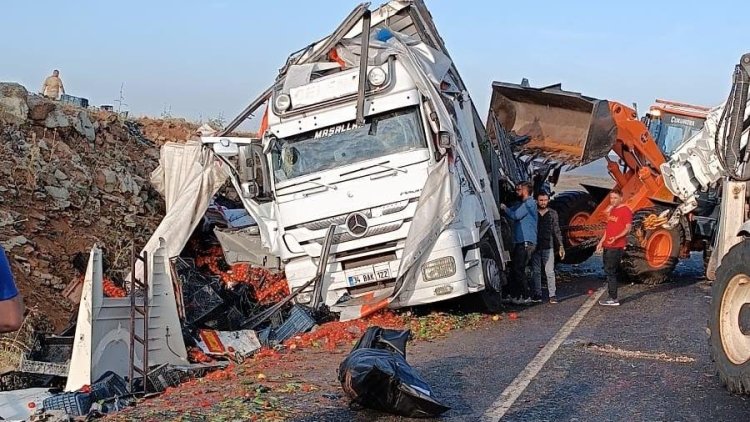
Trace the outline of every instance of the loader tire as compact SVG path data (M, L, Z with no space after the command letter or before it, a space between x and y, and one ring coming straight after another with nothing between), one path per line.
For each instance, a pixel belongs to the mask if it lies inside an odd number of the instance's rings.
M649 215L661 213L664 209L654 207L643 209L636 212L633 217L632 227L627 239L627 244L620 267L626 278L633 282L654 285L665 282L678 263L681 247L684 240L683 228L679 225L670 230L662 227L658 227L651 229L644 228L644 221Z
M730 392L740 394L750 394L750 239L746 239L730 249L722 259L716 273L717 277L712 286L712 297L709 316L710 344L711 355L720 379Z
M568 191L555 195L548 205L558 213L559 221L563 239L563 245L565 249L565 258L558 261L567 264L578 264L584 262L593 255L596 247L596 242L591 243L590 239L587 239L578 234L576 228L586 224L586 222L597 206L591 195L586 192L580 191Z

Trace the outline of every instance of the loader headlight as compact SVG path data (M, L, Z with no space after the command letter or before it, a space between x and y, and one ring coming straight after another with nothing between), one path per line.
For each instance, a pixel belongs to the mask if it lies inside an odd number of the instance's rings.
M426 281L430 281L438 279L445 278L452 276L456 273L456 266L454 258L451 255L433 260L429 261L423 265L422 271L424 280Z
M368 82L373 86L377 87L381 86L385 83L387 79L387 75L385 71L379 67L375 67L370 70L368 74Z
M276 108L281 111L285 111L289 109L291 106L291 99L289 95L287 94L282 94L284 93L277 95L274 103Z

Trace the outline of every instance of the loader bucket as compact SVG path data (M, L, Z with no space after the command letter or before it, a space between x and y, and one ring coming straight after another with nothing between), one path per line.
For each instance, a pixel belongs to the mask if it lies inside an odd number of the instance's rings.
M493 133L491 121L493 115L504 129L519 136L529 136L529 142L519 147L523 153L531 155L540 155L550 159L575 166L580 166L606 156L611 149L616 139L616 128L607 101L584 96L577 93L562 90L560 84L542 88L533 88L516 84L494 82L488 124L488 131Z

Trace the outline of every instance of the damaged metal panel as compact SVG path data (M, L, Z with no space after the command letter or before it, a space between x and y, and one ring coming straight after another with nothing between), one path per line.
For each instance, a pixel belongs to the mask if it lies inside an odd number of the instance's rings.
M254 266L275 269L281 269L281 263L279 259L270 252L267 248L263 247L257 225L240 229L227 229L215 228L214 233L219 241L224 252L224 256L227 263L231 265L238 263L248 263Z
M559 84L541 88L534 88L522 85L499 82L494 82L488 122L492 122L492 118L496 119L505 130L514 133L518 136L529 136L529 142L519 148L521 153L532 156L541 156L564 163L580 166L605 157L616 141L616 130L607 102L573 92L563 90Z
M117 374L124 377L128 375L129 350L130 334L128 330L130 318L130 298L110 298L103 295L102 251L95 245L91 251L83 288L83 293L79 310L72 357L65 391L74 391L85 385L89 385L109 370ZM155 251L148 269L149 290L149 363L155 365L167 363L175 365L187 364L187 356L178 316L174 292L166 266L166 251L162 240L161 246ZM140 365L140 352L135 358ZM140 336L145 334L136 330L136 334ZM139 327L143 324L135 324Z

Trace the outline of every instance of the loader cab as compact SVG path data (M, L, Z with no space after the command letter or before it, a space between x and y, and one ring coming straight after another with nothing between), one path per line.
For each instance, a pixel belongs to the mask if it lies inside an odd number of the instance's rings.
M655 104L651 106L643 120L657 144L665 155L669 156L680 146L703 128L709 109L705 107L662 100L656 100Z

